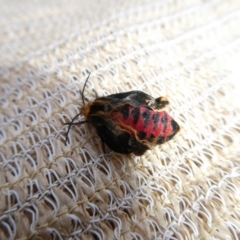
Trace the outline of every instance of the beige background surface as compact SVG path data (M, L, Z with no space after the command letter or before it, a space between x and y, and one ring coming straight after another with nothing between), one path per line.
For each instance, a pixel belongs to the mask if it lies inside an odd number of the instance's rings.
M125 1L121 0L85 1L15 1L0 1L0 191L0 239L180 239L240 239L240 139L239 88L240 66L240 1L231 0L225 1L170 0L166 1ZM108 148L106 154L102 151L100 139L90 125L74 126L70 132L70 144L64 145L67 127L63 125L79 113L82 104L79 93L87 76L87 71L91 71L91 77L86 89L86 97L92 101L95 96L93 89L101 96L136 89L144 91L155 97L166 96L170 101L168 112L181 124L181 132L171 141L148 152L142 157L126 156L113 153Z

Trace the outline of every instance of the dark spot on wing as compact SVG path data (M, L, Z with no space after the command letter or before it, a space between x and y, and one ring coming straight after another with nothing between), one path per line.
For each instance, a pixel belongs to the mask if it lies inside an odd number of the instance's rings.
M140 114L140 109L137 107L133 109L131 113L133 116L133 120L134 118L133 124L137 124Z
M154 123L154 131L156 131L158 127L159 117L159 112L154 112L153 117L152 115L152 119Z
M156 137L154 136L156 135L151 134L148 139L149 142L153 142Z
M146 139L146 133L142 131L138 133L138 136L140 140Z
M142 116L144 119L144 125L146 128L149 124L150 119L151 115L151 110L147 109L146 108L145 112L143 112Z
M165 112L164 115L161 119L161 121L163 124L163 132L165 132L167 128L168 122L167 114Z
M128 105L124 105L121 110L121 112L123 115L124 120L126 120L129 116L129 106Z
M164 136L161 135L158 137L157 144L161 144L165 142Z
M175 132L176 132L180 130L180 128L177 122L173 119L172 118L171 125L174 133Z

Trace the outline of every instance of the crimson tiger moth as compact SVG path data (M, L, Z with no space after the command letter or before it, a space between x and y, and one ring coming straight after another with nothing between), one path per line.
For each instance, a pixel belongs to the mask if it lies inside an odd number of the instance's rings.
M103 97L98 97L93 101L89 101L86 105L85 102L84 92L90 73L89 73L81 93L83 105L81 112L74 117L70 123L67 123L69 126L66 137L66 143L68 140L68 136L71 126L86 123L88 123L95 128L102 142L104 151L105 153L104 144L106 144L112 151L123 154L130 154L132 153L138 156L142 155L148 150L153 148L154 146L162 144L172 139L180 129L178 124L163 108L170 103L169 102L166 97L153 98L153 97L143 92L138 90L113 94ZM85 116L85 121L74 122L76 118L81 115Z

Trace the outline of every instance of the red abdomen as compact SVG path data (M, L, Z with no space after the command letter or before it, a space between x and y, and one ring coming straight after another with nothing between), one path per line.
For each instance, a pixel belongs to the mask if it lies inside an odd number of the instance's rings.
M112 113L112 117L119 123L121 127L127 130L131 130L132 133L137 135L140 140L146 140L150 142L154 142L157 144L161 144L169 140L177 133L180 128L176 121L165 111L159 112L149 108L145 107L134 107L130 105L124 105Z

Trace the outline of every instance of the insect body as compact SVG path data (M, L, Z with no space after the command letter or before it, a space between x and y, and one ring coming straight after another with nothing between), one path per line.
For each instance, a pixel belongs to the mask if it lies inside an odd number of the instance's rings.
M165 111L161 111L169 102L165 97L161 97L155 99L149 95L141 91L130 91L97 98L92 102L88 102L82 109L81 113L85 116L86 121L73 124L80 124L86 122L94 126L103 143L105 143L109 148L118 153L127 154L133 153L136 155L142 155L146 150L150 149L156 145L161 144L171 139L178 132L180 128L176 121Z

